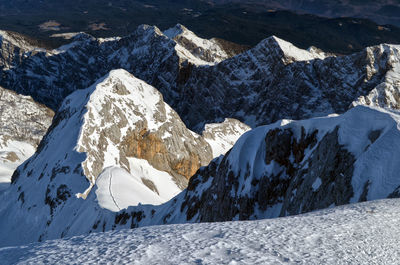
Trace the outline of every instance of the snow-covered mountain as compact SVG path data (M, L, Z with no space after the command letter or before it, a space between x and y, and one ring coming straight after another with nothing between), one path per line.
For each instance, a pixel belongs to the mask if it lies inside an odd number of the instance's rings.
M398 239L400 235L400 199L392 199L361 203L295 216L268 220L169 225L148 227L114 232L98 233L58 240L53 240L24 246L0 248L0 259L6 264L69 264L73 263L86 264L107 263L116 264L266 264L396 264L400 257L398 250Z
M258 219L292 215L349 203L400 196L399 166L400 148L400 114L396 109L400 108L400 46L383 44L349 56L334 56L313 48L302 50L276 37L267 38L254 48L235 56L216 40L202 40L183 26L179 25L162 33L157 27L141 26L129 36L121 38L98 39L83 33L75 35L73 43L51 51L32 50L23 53L22 60L17 60L1 73L0 84L33 97L57 110L53 122L34 155L13 173L11 186L0 195L0 245L4 246L102 231L162 224ZM240 120L251 126L271 124L250 130ZM289 121L317 116L327 117L296 121ZM122 67L126 70L109 70Z
M224 154L234 145L241 135L250 130L251 128L237 120L229 118L224 120L222 123L218 123L206 124L202 135L206 141L210 144L213 152L213 157L217 157Z
M399 114L362 106L358 106L341 115L300 121L283 120L271 125L258 127L242 136L226 156L215 160L208 166L199 170L191 179L181 207L186 212L187 220L198 221L216 221L256 219L292 215L350 203L398 196L397 188L400 184L400 179L397 173L400 169L398 162L400 146ZM214 205L211 209L207 205Z
M124 70L114 70L86 89L76 91L67 97L57 112L51 126L41 142L36 153L15 171L12 177L12 185L2 195L0 207L0 245L62 236L68 233L69 225L75 224L71 218L82 218L78 212L83 211L94 214L104 212L108 213L117 212L124 208L141 204L157 205L167 201L176 195L187 186L187 181L200 167L206 165L216 156L223 154L231 148L237 138L250 128L236 120L226 120L223 124L211 124L210 129L219 133L213 137L207 134L203 137L187 129L174 110L164 103L162 96L155 88L136 78ZM85 233L88 229L87 224L79 224ZM17 233L21 235L10 239L10 233Z
M50 109L33 101L31 97L19 95L12 91L0 87L0 191L9 185L14 170L34 153L42 137L43 137L51 123L52 118L54 114Z

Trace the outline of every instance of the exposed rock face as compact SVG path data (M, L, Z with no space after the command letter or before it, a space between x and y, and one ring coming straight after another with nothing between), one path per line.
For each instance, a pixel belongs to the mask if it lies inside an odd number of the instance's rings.
M33 101L31 97L19 95L12 91L0 87L0 183L8 183L14 170L28 158L33 154L40 141L46 132L51 123L54 113L48 108Z
M327 208L332 205L339 205L348 204L354 195L352 184L351 182L354 171L354 167L355 157L340 144L338 131L340 127L336 127L334 131L326 134L315 149L315 150L306 162L308 168L297 171L286 192L286 197L280 213L281 216L298 214L319 209Z
M276 216L292 215L329 207L331 205L340 205L348 203L353 195L351 180L353 173L355 160L353 155L343 148L338 141L338 127L332 132L325 134L319 142L317 138L318 130L305 133L305 128L301 126L301 136L297 139L295 131L291 128L283 129L272 129L267 132L265 138L265 149L264 172L257 172L257 176L255 176L249 163L239 173L232 169L232 165L229 159L229 154L219 162L215 161L206 169L200 170L198 174L191 179L188 189L186 200L182 207L188 207L187 219L191 220L194 216L199 216L198 221L204 222L223 221L236 219L245 220L253 218L259 213L268 212L273 208L279 205L281 207L280 214L277 208L271 215ZM211 176L212 178L209 188L201 194L201 200L196 196L191 196L191 191L195 191L198 185L208 181ZM321 177L321 184L313 190L313 183ZM215 206L209 208L210 203ZM262 161L253 161L258 164ZM262 160L261 156L256 158ZM257 152L261 154L262 150Z

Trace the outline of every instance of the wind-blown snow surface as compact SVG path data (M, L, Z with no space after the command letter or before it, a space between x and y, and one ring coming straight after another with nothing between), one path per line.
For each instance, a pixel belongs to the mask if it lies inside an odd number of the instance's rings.
M40 264L45 263L56 264L96 264L100 263L123 264L397 264L400 258L398 239L400 235L400 199L395 199L384 200L344 206L297 216L265 220L157 226L112 232L98 233L61 240L55 240L18 247L0 248L0 259L3 264Z

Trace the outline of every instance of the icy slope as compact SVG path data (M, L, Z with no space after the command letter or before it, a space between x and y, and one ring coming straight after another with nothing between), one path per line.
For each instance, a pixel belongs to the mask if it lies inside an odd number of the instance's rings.
M33 264L46 263L69 264L73 263L86 264L103 263L134 264L356 264L396 264L400 258L398 247L398 239L400 235L400 199L391 199L350 205L296 216L267 220L157 226L114 232L98 233L61 240L56 240L16 247L0 249L0 259L6 264Z
M109 167L102 172L98 177L96 183L97 188L96 191L96 196L100 207L111 210L116 212L133 205L138 205L139 203L146 204L161 204L164 200L146 186L142 181L142 179L134 174L130 174L125 170L118 167ZM176 190L176 187L172 187L172 191Z
M39 142L46 132L51 123L52 118L54 114L50 109L33 101L30 97L19 95L12 91L0 87L0 190L8 186L12 175L15 169L33 154Z

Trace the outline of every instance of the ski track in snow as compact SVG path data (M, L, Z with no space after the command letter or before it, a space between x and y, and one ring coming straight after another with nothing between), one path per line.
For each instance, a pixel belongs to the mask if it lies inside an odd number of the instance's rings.
M109 192L112 199L116 207L120 210L122 209L118 206L118 205L112 193L112 187L111 189L112 183L112 179L113 175L111 170L108 172L109 176Z
M155 226L115 232L98 233L61 240L54 240L17 247L0 248L0 259L3 264L41 264L45 263L56 264L397 264L400 258L400 249L397 244L400 233L400 198L383 200L344 206L297 216L265 220Z

